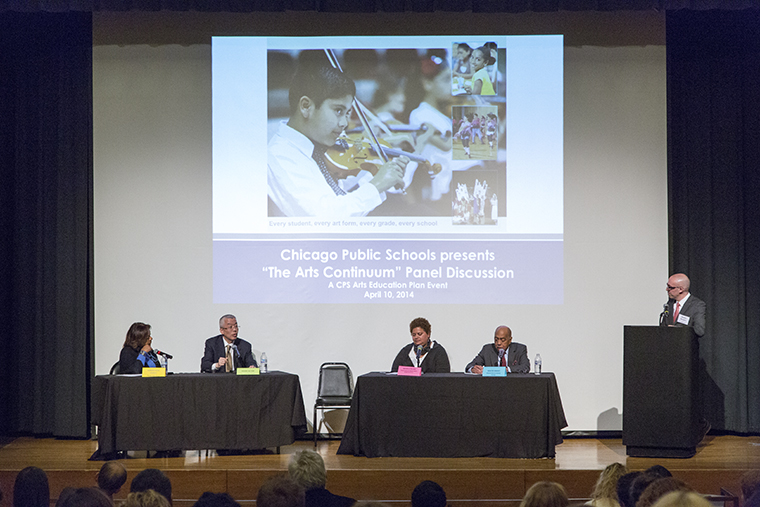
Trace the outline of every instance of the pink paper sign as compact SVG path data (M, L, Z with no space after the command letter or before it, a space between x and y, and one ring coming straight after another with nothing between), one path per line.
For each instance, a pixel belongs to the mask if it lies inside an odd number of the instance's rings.
M398 376L421 376L421 368L417 367L399 366L398 371Z

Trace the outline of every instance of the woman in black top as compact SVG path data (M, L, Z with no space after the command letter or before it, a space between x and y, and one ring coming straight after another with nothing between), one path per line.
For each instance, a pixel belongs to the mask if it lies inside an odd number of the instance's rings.
M141 373L143 367L159 367L159 361L157 356L151 346L152 339L151 332L151 326L141 322L135 322L130 327L127 333L125 342L120 354L119 365L119 374L137 374Z
M420 317L413 320L410 324L410 330L412 338L412 343L403 347L394 360L391 371L397 372L400 366L420 367L423 373L450 373L450 365L448 356L444 348L437 342L430 339L431 326L427 319Z

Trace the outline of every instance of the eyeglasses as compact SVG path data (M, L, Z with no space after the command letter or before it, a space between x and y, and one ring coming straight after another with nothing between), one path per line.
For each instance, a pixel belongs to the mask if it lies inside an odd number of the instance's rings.
M236 324L232 325L231 325L224 327L220 328L225 330L232 329L240 329L240 326Z
M673 290L679 288L679 287L672 286L668 285L666 285L667 290Z

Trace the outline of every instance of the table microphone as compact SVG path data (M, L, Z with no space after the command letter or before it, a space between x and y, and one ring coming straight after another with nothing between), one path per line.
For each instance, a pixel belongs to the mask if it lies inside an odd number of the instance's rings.
M155 349L156 354L164 356L167 359L173 359L173 356L169 354L164 352L157 349Z
M501 362L503 358L505 353L505 349L499 349L498 355L498 359L497 366L501 366Z

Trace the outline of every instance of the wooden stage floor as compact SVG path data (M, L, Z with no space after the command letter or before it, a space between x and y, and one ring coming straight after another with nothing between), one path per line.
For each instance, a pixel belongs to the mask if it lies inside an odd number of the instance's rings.
M600 471L610 463L622 462L632 470L643 470L655 464L662 465L703 494L718 494L722 487L739 494L739 479L746 470L760 469L760 437L708 436L698 448L696 456L689 459L628 458L620 439L568 438L556 448L556 459L426 458L370 458L336 455L339 441L321 441L318 447L328 470L328 489L338 494L364 500L379 500L403 507L407 505L413 487L423 480L433 480L445 487L451 507L483 507L513 505L535 481L552 480L563 484L572 498L587 498ZM187 451L182 458L146 458L143 452L123 461L129 472L128 483L137 472L146 468L163 469L172 479L175 507L188 507L205 491L228 492L244 506L253 506L259 486L269 477L286 471L289 456L297 450L314 448L312 441L298 441L292 445L281 447L281 454L264 454L237 456L218 456L213 450L207 457L205 451ZM41 439L23 437L3 442L0 448L0 488L5 495L0 507L11 507L11 488L17 472L28 465L38 466L47 472L51 483L51 496L54 500L64 486L93 486L96 472L103 463L87 460L97 447L96 441ZM117 498L123 498L129 488L124 488Z

